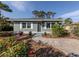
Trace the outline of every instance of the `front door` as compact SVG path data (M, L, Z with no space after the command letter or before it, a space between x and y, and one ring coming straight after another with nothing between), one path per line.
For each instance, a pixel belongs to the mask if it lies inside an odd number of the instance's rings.
M38 23L37 26L37 32L41 32L41 23Z

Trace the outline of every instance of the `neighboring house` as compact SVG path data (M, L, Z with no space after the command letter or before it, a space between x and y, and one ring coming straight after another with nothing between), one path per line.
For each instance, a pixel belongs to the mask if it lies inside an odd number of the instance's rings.
M70 32L73 30L78 28L79 27L79 23L71 23L73 24L65 25L64 26L65 30L68 30Z
M58 19L53 19L55 20L51 19L44 19L30 18L18 18L16 19L12 19L12 21L14 24L14 32L18 32L21 31L25 33L27 33L31 31L34 33L41 32L39 33L43 33L46 32L51 33L51 26L52 26L56 23L60 24L61 26L62 24L62 20Z
M64 29L68 31L69 32L73 31L72 30L72 26L73 28L72 24L68 25L64 25Z

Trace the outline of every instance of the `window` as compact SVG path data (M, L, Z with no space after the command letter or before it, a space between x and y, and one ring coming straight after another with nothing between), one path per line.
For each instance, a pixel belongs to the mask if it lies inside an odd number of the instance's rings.
M46 28L50 28L50 23L48 21L46 24Z
M52 22L54 23L51 23L51 27L52 26L56 23Z
M42 23L42 27L45 27L45 23Z
M26 23L22 23L22 28L26 28Z
M31 28L31 22L27 22L27 28Z

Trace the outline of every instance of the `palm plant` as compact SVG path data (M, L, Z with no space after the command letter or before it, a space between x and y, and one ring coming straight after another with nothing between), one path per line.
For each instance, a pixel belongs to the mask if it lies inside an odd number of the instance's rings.
M50 11L48 11L47 14L47 18L51 18L51 17L53 13Z
M54 11L52 14L53 19L56 13Z
M35 18L45 18L45 14L47 14L43 11L39 11L35 10L31 12L34 14Z
M38 16L40 18L45 18L45 14L47 14L43 11L39 11Z
M51 18L52 12L48 11L46 15L47 15L47 18Z
M48 11L46 15L48 17L46 18L51 18L51 15L53 18L56 13L54 12Z
M65 24L66 25L72 24L72 19L71 18L67 18L67 20L66 18L64 22Z
M57 13L49 11L46 13L45 11L41 11L35 10L31 12L34 14L35 18L49 18L54 17L54 15ZM45 17L45 16L46 16L47 17Z
M38 16L38 12L40 11L35 10L33 11L32 12L36 19Z

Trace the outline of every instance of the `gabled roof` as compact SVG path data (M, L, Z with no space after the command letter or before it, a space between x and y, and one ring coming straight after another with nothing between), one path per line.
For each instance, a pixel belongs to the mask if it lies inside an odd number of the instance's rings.
M35 18L13 18L8 20L9 21L14 21L12 22L19 21L62 21L64 20L58 19L45 19L39 18L41 19Z

